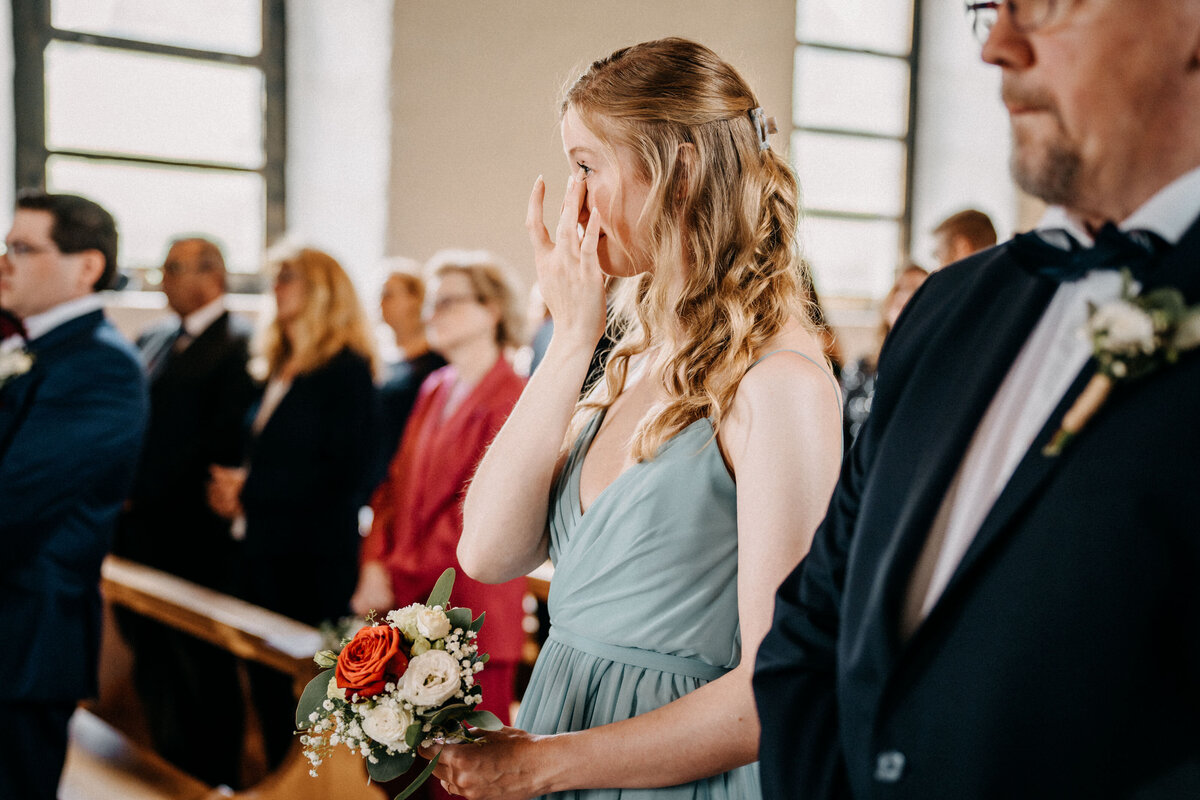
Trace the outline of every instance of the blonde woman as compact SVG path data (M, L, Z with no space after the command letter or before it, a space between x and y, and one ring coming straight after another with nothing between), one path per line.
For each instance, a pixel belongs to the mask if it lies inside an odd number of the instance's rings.
M526 573L549 556L556 566L549 599L552 626L514 728L490 735L487 746L446 746L436 773L452 792L474 798L524 798L556 792L571 798L751 798L759 796L757 772L758 727L751 685L754 652L770 624L775 588L804 554L826 507L840 463L840 399L803 297L803 267L796 250L797 189L787 162L770 148L768 122L752 91L734 69L701 44L667 38L626 48L594 63L566 94L560 128L572 175L552 240L543 223L544 183L536 181L527 217L540 284L556 327L545 357L468 489L459 557L465 570L480 580L501 581ZM605 327L604 275L624 279L615 305L627 328L617 343L602 382L580 403L575 402L595 344Z
M211 468L210 503L219 514L244 520L241 595L251 602L312 625L346 615L357 576L358 529L357 515L371 488L367 483L373 455L377 400L373 380L374 351L368 319L344 270L332 257L315 249L302 249L279 256L273 266L276 313L259 344L269 376L262 400L253 413L251 440L244 469ZM253 670L252 691L263 724L268 760L273 767L281 762L291 743L294 705L290 679L267 670Z

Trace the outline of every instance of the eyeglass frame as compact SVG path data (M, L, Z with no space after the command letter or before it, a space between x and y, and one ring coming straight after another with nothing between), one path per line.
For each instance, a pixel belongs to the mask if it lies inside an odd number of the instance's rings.
M992 0L988 2L966 2L965 11L971 22L972 32L981 44L986 43L994 26L998 20L1002 8L1006 9L1015 29L1024 34L1032 33L1044 27L1055 18L1056 12L1062 11L1073 4L1067 0L1045 0L1042 14L1036 19L1022 22L1020 18L1020 7L1017 0ZM1030 0L1022 0L1027 9ZM985 12L993 12L990 16Z
M0 257L23 260L34 256L52 253L67 254L53 242L46 245L34 245L18 240L12 242L0 241Z
M459 294L431 300L426 302L423 307L424 316L431 317L438 313L443 312L457 305L468 302L482 305L485 301L476 294Z

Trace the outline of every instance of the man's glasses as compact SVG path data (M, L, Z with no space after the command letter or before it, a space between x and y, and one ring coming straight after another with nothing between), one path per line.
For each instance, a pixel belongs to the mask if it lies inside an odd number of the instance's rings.
M20 241L0 242L0 254L11 259L22 259L37 255L57 251L56 245L49 245L39 246Z
M1058 21L1062 14L1072 3L1067 0L1004 0L1000 2L968 2L965 7L974 34L981 43L985 43L998 19L1002 8L1008 14L1011 24L1018 32L1027 34Z

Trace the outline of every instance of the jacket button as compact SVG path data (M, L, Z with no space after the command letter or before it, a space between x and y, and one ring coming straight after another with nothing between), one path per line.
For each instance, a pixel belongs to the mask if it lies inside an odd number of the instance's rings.
M895 783L902 777L906 763L906 759L903 753L893 750L880 753L877 757L876 768L874 777L876 781L884 783Z

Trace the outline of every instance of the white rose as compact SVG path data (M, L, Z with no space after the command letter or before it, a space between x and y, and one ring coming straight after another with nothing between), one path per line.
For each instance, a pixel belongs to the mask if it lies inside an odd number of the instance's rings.
M460 668L454 657L442 650L431 650L412 659L400 683L399 690L400 696L415 706L428 707L438 706L454 696L460 688Z
M410 640L414 640L420 635L417 629L417 615L420 605L413 604L403 608L391 611L387 615L388 622L394 627L398 629Z
M1088 323L1092 332L1099 335L1105 348L1121 354L1134 355L1139 353L1153 354L1155 347L1154 324L1150 315L1135 305L1126 301L1115 301L1098 308Z
M405 752L409 749L404 739L407 730L414 722L412 714L392 703L383 703L360 712L362 719L362 729L367 736L383 745Z
M419 633L426 638L430 640L442 639L449 635L451 628L450 622L446 614L439 608L435 607L419 606L416 612L416 626Z
M336 675L331 675L327 688L327 698L334 699L345 700L347 699L345 690L337 686L336 681Z

